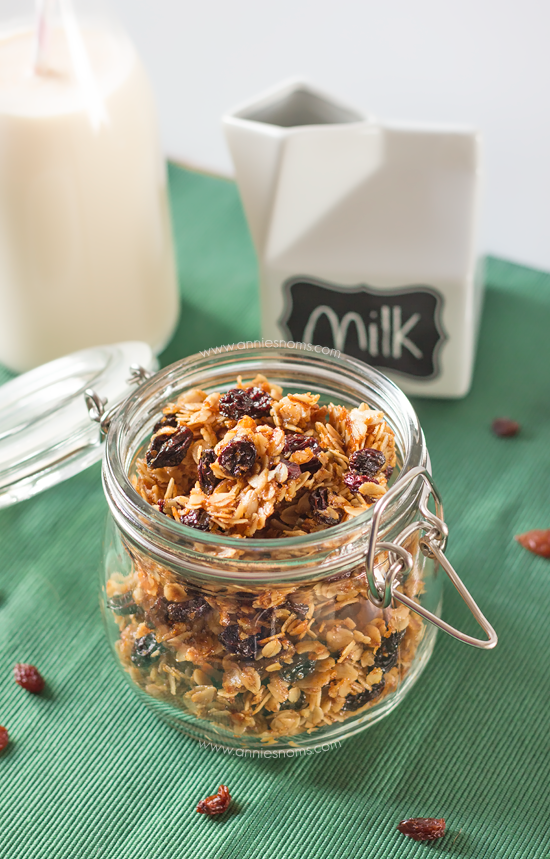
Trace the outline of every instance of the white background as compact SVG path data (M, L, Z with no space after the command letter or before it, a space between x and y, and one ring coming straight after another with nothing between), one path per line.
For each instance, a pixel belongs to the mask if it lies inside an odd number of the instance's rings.
M135 40L150 74L157 95L165 152L173 159L228 176L232 168L220 127L221 113L288 76L300 76L328 90L354 106L381 119L467 124L481 129L485 143L485 198L480 244L483 251L550 270L550 47L550 3L539 0L338 0L111 0L110 7ZM32 0L0 0L0 10L22 12L32 7Z

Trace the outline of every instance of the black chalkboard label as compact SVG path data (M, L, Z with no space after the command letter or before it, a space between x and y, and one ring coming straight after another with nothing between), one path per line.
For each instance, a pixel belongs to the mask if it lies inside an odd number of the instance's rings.
M334 348L377 367L390 369L414 378L433 379L439 375L438 352L445 338L440 321L443 298L434 288L423 285L384 290L379 290L366 286L345 287L320 281L307 277L293 277L284 283L285 308L281 323L290 338L295 341Z

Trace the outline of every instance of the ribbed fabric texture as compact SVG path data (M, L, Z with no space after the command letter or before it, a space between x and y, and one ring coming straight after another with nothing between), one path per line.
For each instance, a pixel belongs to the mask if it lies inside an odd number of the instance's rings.
M0 512L2 559L0 570L0 723L9 729L12 744L0 757L0 856L4 859L277 859L356 857L425 857L431 850L449 857L540 859L549 856L549 670L550 562L527 553L514 540L514 533L550 526L550 275L492 259L487 268L487 292L472 394L460 401L416 400L450 529L449 556L500 635L498 650L484 654L440 634L426 672L397 711L377 725L334 749L298 759L250 760L205 749L158 721L133 695L111 658L103 633L97 595L103 523L106 513L98 465L29 501ZM164 364L207 347L259 336L254 253L234 184L171 167L170 180L182 297L182 317L176 336L164 355ZM449 830L444 839L429 846L411 841L396 831L397 822L409 816L445 816ZM48 681L47 693L34 697L14 684L11 671L16 661L35 663ZM223 784L228 785L234 798L231 812L216 820L195 813L196 802ZM444 618L468 632L478 630L450 583L445 586ZM522 424L521 434L512 440L493 437L489 425L496 416L511 416Z

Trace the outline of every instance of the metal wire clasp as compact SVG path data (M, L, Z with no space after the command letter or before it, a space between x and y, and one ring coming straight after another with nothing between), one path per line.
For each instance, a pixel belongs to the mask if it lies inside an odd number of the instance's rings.
M93 389L85 389L85 399L91 421L99 422L101 438L107 435L111 421L121 405L119 403L110 409L106 409L108 399L100 397L98 393ZM151 377L153 373L147 370L140 365L133 364L129 366L130 376L127 380L127 384L135 384L139 385Z
M366 572L369 589L369 599L377 608L387 608L395 599L433 624L462 642L483 649L493 649L498 641L496 632L484 616L444 553L448 535L448 529L443 519L443 508L440 496L428 471L420 466L413 469L397 482L375 505L372 520L370 539L366 554ZM454 628L409 597L396 589L406 573L413 569L413 556L402 545L417 531L421 531L420 548L423 554L439 563L445 571L488 638L484 640L474 638ZM381 519L384 510L407 485L418 478L423 479L424 487L419 507L422 518L406 527L393 542L377 542ZM375 558L382 552L387 553L388 569L382 581L380 589L375 576ZM436 511L434 515L427 506L431 495L434 499Z

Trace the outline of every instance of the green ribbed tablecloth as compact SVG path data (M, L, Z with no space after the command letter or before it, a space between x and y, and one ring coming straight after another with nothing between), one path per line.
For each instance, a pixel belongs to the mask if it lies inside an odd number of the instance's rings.
M487 291L474 385L471 394L461 401L416 400L451 532L449 555L501 637L496 652L479 652L440 634L431 663L404 703L384 721L337 747L299 759L243 759L203 748L161 723L137 700L116 670L103 635L97 595L103 521L106 513L98 465L36 498L0 512L0 723L8 728L13 742L0 757L0 859L230 859L327 859L335 857L422 857L431 851L453 857L540 859L550 855L549 790L550 713L550 562L527 553L513 539L514 533L550 525L550 275L490 258L487 271ZM255 258L234 184L173 167L169 169L182 298L182 315L177 333L162 358L166 364L200 349L258 336ZM445 816L449 834L432 845L413 843L395 831L400 819L410 816ZM196 802L224 782L235 797L233 813L212 820L195 813ZM48 694L32 696L14 684L11 670L16 660L36 663L48 680ZM477 628L449 583L445 595L444 618L472 633ZM522 422L522 433L513 440L491 436L490 420L505 414Z

